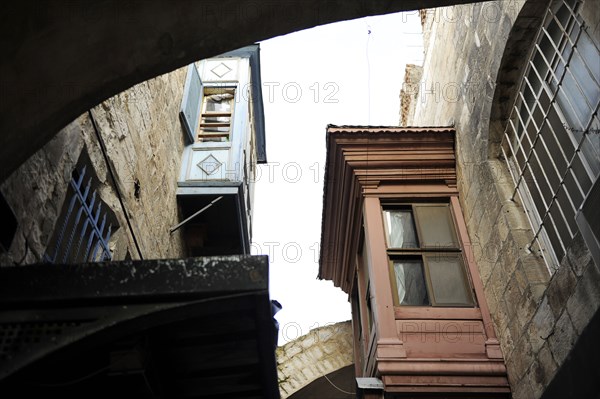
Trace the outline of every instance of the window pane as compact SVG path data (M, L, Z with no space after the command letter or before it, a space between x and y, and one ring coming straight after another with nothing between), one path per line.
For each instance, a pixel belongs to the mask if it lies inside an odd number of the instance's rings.
M590 167L592 171L594 176L598 176L600 173L600 121L595 114L594 116L591 125L586 135L586 138L582 146L582 152Z
M398 298L399 305L428 306L429 302L423 272L422 261L416 259L414 260L406 260L394 261L394 269Z
M388 241L388 247L393 248L414 248L418 247L411 210L384 210L384 215Z
M231 101L233 98L233 94L225 93L227 94L219 94L211 95L207 98L206 105L206 112L231 112Z
M457 241L452 223L449 209L447 205L429 206L415 205L416 219L419 226L421 243L422 247L458 247Z
M459 258L459 255L451 254L437 254L428 256L427 255L426 260L429 272L433 298L436 305L470 305L473 303L465 277L462 263Z

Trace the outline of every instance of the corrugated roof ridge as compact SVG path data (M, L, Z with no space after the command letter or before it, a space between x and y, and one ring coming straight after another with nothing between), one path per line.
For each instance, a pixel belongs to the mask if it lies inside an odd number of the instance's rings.
M398 131L415 132L438 131L453 131L456 129L452 126L388 126L366 125L341 125L327 124L327 130L331 129L335 129L353 131Z

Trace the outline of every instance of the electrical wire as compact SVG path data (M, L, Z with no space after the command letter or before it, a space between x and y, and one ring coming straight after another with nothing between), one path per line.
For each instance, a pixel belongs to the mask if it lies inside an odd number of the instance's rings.
M345 394L351 395L355 395L357 393L353 392L350 392L343 390L335 385L327 376L328 375L323 375L326 380L336 389L341 392Z
M372 30L370 24L367 23L365 18L365 22L367 29L366 57L367 65L367 88L368 112L368 116L367 125L370 125L371 111L371 87L370 76L371 78L370 66L369 45L370 43ZM370 135L367 135L367 149L366 160L367 166L365 170L365 179L368 184L369 160L369 153Z
M352 395L356 395L356 393L354 392L349 392L342 389L337 386L328 378L326 374L323 374L323 376L329 383L332 387L341 392L345 394ZM316 359L313 353L309 351L306 351L305 354L311 359L313 364L317 364L319 361L319 359Z
M371 26L365 21L367 28L367 37L366 50L367 72L367 96L368 106L367 108L368 112L368 116L367 125L371 124L370 123L371 113L371 84L370 80L371 76L370 66L369 45L371 37Z
M101 136L91 109L88 112L98 141L105 161L106 166L112 181L121 207L136 248L140 260L144 260L140 247L135 234L128 214L123 201L122 195L120 191L113 171L108 158L106 147L103 140Z

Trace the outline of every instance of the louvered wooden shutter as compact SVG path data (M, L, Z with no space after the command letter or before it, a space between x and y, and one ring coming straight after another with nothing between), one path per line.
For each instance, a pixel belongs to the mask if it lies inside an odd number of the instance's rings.
M180 116L185 132L186 131L189 142L192 143L195 141L195 135L198 127L201 110L201 106L203 87L201 79L196 67L193 63L188 66L187 75L181 107Z

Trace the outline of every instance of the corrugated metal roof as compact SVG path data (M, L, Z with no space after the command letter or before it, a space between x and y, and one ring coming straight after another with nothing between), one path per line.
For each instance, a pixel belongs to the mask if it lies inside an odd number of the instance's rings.
M443 132L453 132L455 127L410 127L388 126L342 125L335 125L331 124L327 126L327 133L364 133L368 134L381 133L420 133Z

